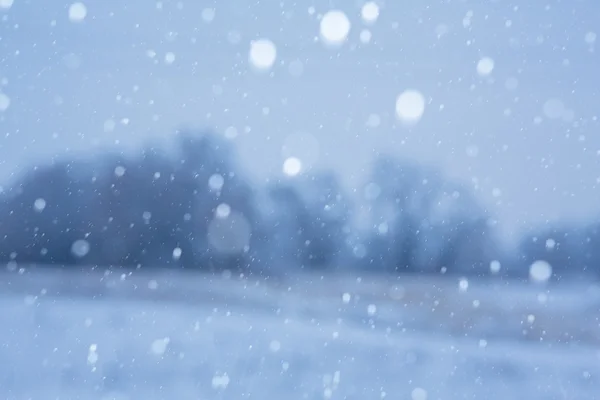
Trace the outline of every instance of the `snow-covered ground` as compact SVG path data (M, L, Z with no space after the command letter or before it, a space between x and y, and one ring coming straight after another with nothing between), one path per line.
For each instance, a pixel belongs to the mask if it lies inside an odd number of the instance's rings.
M600 399L600 296L597 289L587 284L551 288L513 283L408 277L392 278L298 276L268 283L232 276L210 277L202 275L149 272L128 274L37 272L25 271L3 274L0 284L0 398L5 399L303 399L545 399Z

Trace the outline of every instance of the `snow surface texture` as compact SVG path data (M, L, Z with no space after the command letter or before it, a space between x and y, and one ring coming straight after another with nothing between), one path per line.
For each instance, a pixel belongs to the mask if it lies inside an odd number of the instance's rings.
M418 400L451 399L600 399L600 332L597 319L600 296L588 286L549 288L533 285L484 282L407 278L382 280L352 277L296 277L285 282L258 282L225 274L221 277L168 273L99 273L33 272L28 270L4 275L0 286L1 327L0 366L0 398L7 399L296 399L405 399Z

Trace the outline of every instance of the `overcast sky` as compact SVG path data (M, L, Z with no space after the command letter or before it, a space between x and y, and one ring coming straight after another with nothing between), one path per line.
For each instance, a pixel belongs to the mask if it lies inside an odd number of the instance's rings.
M213 127L235 138L242 161L257 178L281 173L286 142L308 166L336 168L348 184L355 186L376 154L386 152L432 164L474 187L509 231L549 219L589 217L600 214L600 56L600 3L596 0L503 1L429 0L377 1L380 16L369 24L361 18L362 1L155 1L145 0L115 1L84 0L85 12L66 1L0 0L0 156L3 180L21 166L68 151L97 152L100 145L134 146L150 136L166 137L181 125ZM340 47L326 46L320 35L320 17L335 8L347 14L351 26L347 39ZM396 114L396 98L406 89L418 90L425 98L425 109L420 121L410 126L400 123ZM272 40L277 50L276 62L268 72L257 72L248 60L251 40ZM477 64L483 59L494 62L483 77Z

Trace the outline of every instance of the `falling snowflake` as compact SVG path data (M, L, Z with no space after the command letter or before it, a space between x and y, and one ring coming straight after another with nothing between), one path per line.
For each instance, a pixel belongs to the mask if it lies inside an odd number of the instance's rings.
M284 161L283 166L283 171L286 175L291 176L295 176L299 174L301 172L302 168L302 163L298 158L294 157L289 157Z
M14 2L14 0L0 0L0 9L10 9Z
M340 45L346 41L351 27L351 23L345 13L339 10L333 10L326 13L322 18L320 24L320 34L322 39L326 44L335 45Z
M37 212L41 212L45 209L46 205L46 201L42 198L39 198L34 201L34 210Z
M0 92L0 112L5 112L9 107L11 103L11 101L9 97L5 94Z
M534 281L539 282L545 282L549 280L552 275L552 267L547 261L539 260L531 264L529 271L530 278Z
M165 353L170 342L170 338L167 337L154 340L151 345L151 352L156 355L161 355L161 356Z
M425 109L425 99L421 92L411 89L403 92L396 98L396 115L403 123L412 124L418 122L423 116Z
M77 240L72 244L71 248L71 252L75 257L82 258L86 256L89 252L91 248L91 247L88 241L83 239L79 239L81 240Z
M68 16L70 21L75 22L81 22L86 18L87 12L87 8L84 4L80 2L76 2L76 3L71 4L68 11Z
M478 74L483 77L491 74L495 66L495 64L494 60L488 57L484 57L478 61L476 69Z
M365 3L362 8L361 11L361 16L364 22L370 24L376 22L379 16L379 7L375 2L371 1Z
M271 40L267 39L261 39L250 42L249 61L254 68L258 70L267 70L271 68L275 62L277 56L277 52L275 44Z

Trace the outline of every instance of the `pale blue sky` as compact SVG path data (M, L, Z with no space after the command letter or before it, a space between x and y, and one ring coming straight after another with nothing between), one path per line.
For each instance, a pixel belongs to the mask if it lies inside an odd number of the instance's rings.
M242 160L257 179L279 173L284 158L281 149L289 136L301 132L313 136L320 149L316 165L336 168L351 186L361 179L374 155L383 151L441 166L447 174L473 185L508 231L559 217L582 218L600 214L600 78L600 40L590 40L600 32L600 3L593 0L506 1L428 0L380 1L380 18L368 27L360 19L361 1L221 1L163 1L161 7L149 0L114 1L86 0L87 16L81 24L68 21L69 1L14 0L12 7L0 10L0 91L10 98L10 105L0 116L2 176L38 159L70 151L95 152L98 144L136 145L149 136L167 136L181 124L216 127L221 133L233 126L240 134L235 138ZM319 40L319 16L334 7L346 12L352 24L347 42L338 49L327 48ZM398 123L395 114L395 97L409 87L423 92L428 102L422 120L410 129ZM277 47L277 61L270 74L258 74L248 66L250 40L269 38ZM548 99L559 99L565 106L564 118L547 119L543 109ZM481 78L475 68L481 57L491 57L496 65L490 76ZM201 15L205 8L215 9L215 18L208 24ZM377 114L382 122L376 128L366 126L370 114ZM291 75L289 64L304 65L301 76ZM360 43L361 30L370 29L371 43ZM168 66L164 56L171 51L176 60Z

